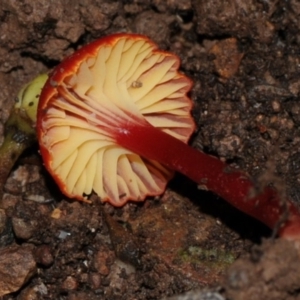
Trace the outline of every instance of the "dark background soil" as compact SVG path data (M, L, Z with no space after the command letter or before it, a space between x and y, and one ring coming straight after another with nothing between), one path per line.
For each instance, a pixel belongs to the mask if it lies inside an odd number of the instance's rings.
M198 190L196 185L179 175L175 177L162 197L147 200L143 205L130 204L118 209L95 202L91 205L71 201L63 197L44 170L35 146L22 156L8 180L0 211L0 293L10 286L19 292L5 295L2 299L160 299L171 296L175 299L201 299L220 300L224 299L291 300L300 299L300 256L293 244L285 241L271 239L272 233L262 225L232 208L209 193ZM38 74L49 70L64 57L90 41L114 32L133 32L147 35L163 49L176 53L182 60L182 70L195 81L191 96L194 103L193 115L198 126L192 141L193 146L219 157L248 171L260 183L272 181L279 190L288 194L300 208L300 107L299 103L300 83L300 5L298 1L260 0L247 1L237 0L127 0L122 1L86 0L24 0L20 1L4 0L0 4L0 76L1 84L0 133L22 85ZM184 298L177 296L190 290L194 292Z

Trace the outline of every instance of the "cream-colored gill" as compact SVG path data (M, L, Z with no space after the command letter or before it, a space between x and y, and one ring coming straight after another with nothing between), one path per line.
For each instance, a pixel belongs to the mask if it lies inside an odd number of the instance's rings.
M122 124L128 124L132 122L142 125L149 123L186 142L193 129L193 124L190 120L190 100L185 96L190 87L190 80L178 73L179 60L176 56L163 52L158 51L155 45L145 38L133 38L129 35L125 35L112 43L105 43L99 47L96 55L80 62L77 71L73 75L69 75L55 88L57 92L53 94L45 116L42 123L44 134L41 141L51 157L48 167L59 181L66 195L70 197L82 198L94 192L104 201L109 201L118 207L130 200L141 201L148 195L159 195L164 189L167 182L172 176L172 172L160 164L146 159L123 148L115 143L114 136L114 130L122 130Z

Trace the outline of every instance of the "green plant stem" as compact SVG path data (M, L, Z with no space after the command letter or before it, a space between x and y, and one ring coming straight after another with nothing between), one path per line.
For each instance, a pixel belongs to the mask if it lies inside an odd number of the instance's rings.
M34 129L30 120L20 115L19 110L14 109L12 112L8 120L5 125L4 140L0 148L0 208L2 205L2 199L4 191L4 185L15 163L25 149L32 145L36 140L36 134Z

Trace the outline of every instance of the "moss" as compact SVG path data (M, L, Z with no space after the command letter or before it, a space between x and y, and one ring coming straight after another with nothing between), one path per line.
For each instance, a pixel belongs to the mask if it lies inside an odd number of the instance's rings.
M208 266L211 268L225 268L229 265L233 263L236 258L232 253L217 248L207 249L196 246L191 246L186 249L181 249L178 253L178 257L181 261L198 265Z

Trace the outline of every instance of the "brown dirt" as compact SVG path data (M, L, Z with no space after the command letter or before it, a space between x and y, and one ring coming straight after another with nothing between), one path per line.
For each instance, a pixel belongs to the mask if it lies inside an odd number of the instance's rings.
M182 71L195 80L191 95L194 105L193 115L199 127L191 143L196 147L240 166L262 182L272 181L278 189L288 194L300 208L300 133L299 129L300 117L299 95L300 91L300 60L299 56L300 32L300 6L296 0L286 1L270 0L258 1L154 0L126 0L122 1L100 0L52 0L21 1L5 0L0 2L0 76L2 87L0 97L0 134L7 119L19 88L37 74L48 70L83 44L102 36L116 32L134 32L148 35L162 48L177 53L182 60ZM180 294L193 289L189 299L255 299L259 300L300 299L300 257L294 245L285 241L269 239L271 232L260 224L232 208L209 193L198 190L195 184L180 176L176 176L162 197L148 200L142 205L130 204L118 209L95 202L91 205L70 201L62 196L43 168L35 147L21 158L8 180L0 214L0 260L9 260L9 247L21 251L31 249L36 266L31 268L28 277L17 292L4 296L3 300L14 299L160 299L171 296L181 300ZM259 246L262 237L269 238Z

